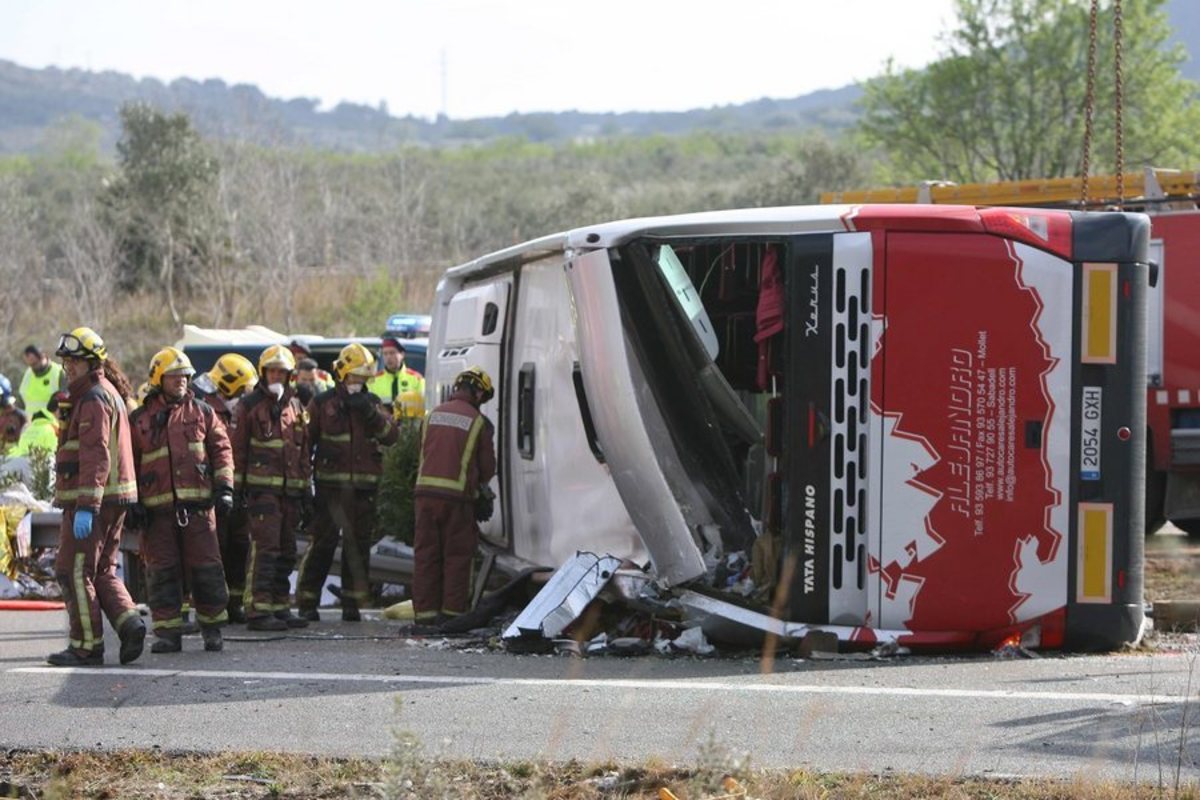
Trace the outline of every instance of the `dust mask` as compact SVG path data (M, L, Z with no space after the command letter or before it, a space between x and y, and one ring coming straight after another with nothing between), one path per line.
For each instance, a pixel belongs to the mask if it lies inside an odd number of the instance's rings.
M225 401L226 408L230 414L233 414L237 407L239 403L241 398L233 398Z
M356 394L362 391L364 385L360 383L354 383L352 384L345 384L345 388L348 393L352 394Z
M285 386L281 383L268 384L267 388L268 392L272 394L278 400L282 398Z

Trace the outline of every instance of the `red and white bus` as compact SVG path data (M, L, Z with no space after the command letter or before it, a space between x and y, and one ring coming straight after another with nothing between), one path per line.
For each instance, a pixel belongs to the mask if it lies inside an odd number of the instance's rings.
M1044 647L1107 648L1136 639L1141 629L1145 409L1143 336L1147 301L1149 223L1144 215L956 206L831 205L716 212L608 223L555 234L449 269L439 286L427 365L429 405L465 365L480 364L497 380L497 397L484 409L498 428L498 512L483 528L485 542L504 562L558 567L580 550L610 554L645 567L664 591L704 600L707 609L757 609L761 618L782 616L785 635L824 628L853 643L891 639L910 646L986 648L1018 633Z

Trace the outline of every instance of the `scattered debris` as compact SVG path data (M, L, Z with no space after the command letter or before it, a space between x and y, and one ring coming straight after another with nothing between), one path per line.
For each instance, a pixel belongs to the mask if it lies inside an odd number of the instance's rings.
M592 553L580 552L558 569L542 589L503 634L505 642L519 646L521 640L540 640L544 642L555 639L573 622L581 616L586 608L609 582L623 563L620 559L610 556L599 556Z

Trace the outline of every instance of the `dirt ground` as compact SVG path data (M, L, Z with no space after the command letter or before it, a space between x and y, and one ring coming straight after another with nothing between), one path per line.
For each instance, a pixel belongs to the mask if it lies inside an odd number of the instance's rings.
M1184 535L1175 533L1172 526L1163 532L1147 537L1145 553L1145 600L1149 602L1170 601L1200 601L1200 540L1193 540Z

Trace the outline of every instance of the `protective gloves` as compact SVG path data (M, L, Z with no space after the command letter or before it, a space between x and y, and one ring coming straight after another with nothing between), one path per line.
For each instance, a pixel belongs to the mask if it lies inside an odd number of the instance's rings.
M233 511L234 505L234 494L231 487L222 486L217 489L214 501L217 516L222 519L226 517Z
M83 540L89 537L92 532L94 513L91 509L79 508L76 510L73 522L73 535L76 540Z

